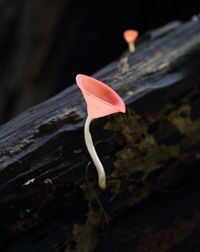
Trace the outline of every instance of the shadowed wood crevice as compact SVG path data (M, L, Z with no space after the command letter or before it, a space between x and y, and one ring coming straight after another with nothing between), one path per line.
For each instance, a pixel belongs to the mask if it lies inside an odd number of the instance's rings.
M21 249L27 251L32 245L34 250L42 246L53 251L100 251L108 249L112 251L138 251L172 251L176 248L181 249L187 240L188 251L194 251L198 246L194 233L200 233L198 218L200 211L200 203L198 199L200 195L199 181L200 147L200 74L199 70L200 60L200 25L196 20L185 23L175 22L144 35L137 43L135 53L130 55L126 53L117 60L95 74L94 77L105 82L120 94L127 106L127 114L117 114L96 120L91 124L91 131L97 151L104 165L107 176L107 188L104 192L98 188L95 168L90 159L84 143L83 128L86 117L86 105L78 88L75 84L49 100L29 109L12 120L0 127L0 202L2 231L2 248Z

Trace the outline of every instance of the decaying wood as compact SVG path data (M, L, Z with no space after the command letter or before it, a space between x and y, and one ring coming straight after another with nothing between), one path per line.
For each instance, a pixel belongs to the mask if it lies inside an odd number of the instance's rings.
M127 104L127 113L114 115L93 121L91 130L97 150L105 167L107 178L107 190L101 191L98 187L95 169L86 150L83 137L83 127L86 116L86 106L76 84L51 99L26 111L0 127L0 174L1 250L14 251L18 248L22 251L33 251L47 249L52 251L194 251L199 248L200 218L200 188L199 184L200 132L200 26L197 20L184 23L175 22L158 30L147 33L138 43L136 52L131 55L124 54L122 58L112 63L93 76L104 81L119 93Z

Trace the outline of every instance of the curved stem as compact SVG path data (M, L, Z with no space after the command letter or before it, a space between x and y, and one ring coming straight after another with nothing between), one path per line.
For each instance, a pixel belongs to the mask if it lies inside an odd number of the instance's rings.
M102 164L98 157L98 156L94 147L94 146L89 129L92 118L91 119L88 115L86 122L85 121L84 132L85 140L87 148L94 163L96 167L98 175L98 182L99 186L101 189L105 189L106 187L106 178L104 169Z

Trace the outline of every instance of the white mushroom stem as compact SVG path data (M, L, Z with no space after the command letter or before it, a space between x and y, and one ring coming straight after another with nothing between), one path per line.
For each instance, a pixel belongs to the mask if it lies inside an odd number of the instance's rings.
M86 145L92 159L96 167L98 175L98 182L99 186L101 189L105 189L106 187L106 178L104 169L102 164L98 157L98 156L94 147L94 146L91 135L89 130L90 124L92 120L93 119L88 116L85 123L84 129L84 133Z
M134 43L130 43L128 44L129 48L129 52L133 53L135 50L135 44Z

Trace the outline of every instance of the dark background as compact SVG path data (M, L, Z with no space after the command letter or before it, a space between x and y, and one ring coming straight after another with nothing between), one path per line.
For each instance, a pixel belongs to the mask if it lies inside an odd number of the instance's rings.
M0 0L0 102L0 124L4 123L30 106L37 104L59 92L68 86L74 83L76 74L81 73L90 75L112 61L118 58L128 48L123 39L122 34L125 29L133 28L139 31L140 37L147 31L161 26L171 21L177 20L186 21L200 12L198 1L181 2L158 1L160 2L146 1L109 1L89 0L91 1L69 0Z

